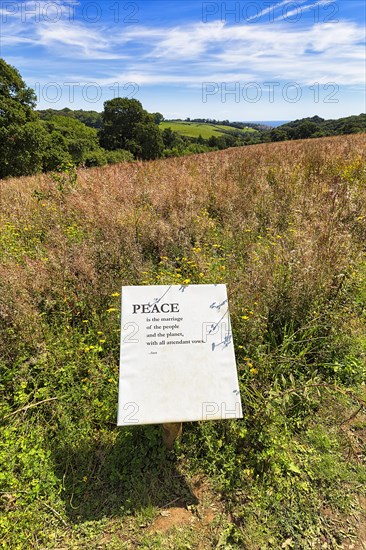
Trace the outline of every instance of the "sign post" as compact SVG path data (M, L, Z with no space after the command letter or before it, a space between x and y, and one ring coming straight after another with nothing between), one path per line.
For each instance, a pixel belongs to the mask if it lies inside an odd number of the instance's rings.
M241 404L228 305L226 285L125 286L122 290L121 344L119 385L118 426L150 424L165 424L165 440L168 447L172 445L181 428L181 422L237 418L242 418Z

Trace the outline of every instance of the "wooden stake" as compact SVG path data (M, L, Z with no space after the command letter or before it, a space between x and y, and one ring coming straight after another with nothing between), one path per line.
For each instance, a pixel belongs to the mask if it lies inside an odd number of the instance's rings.
M168 450L172 450L174 446L174 443L177 438L181 436L182 432L182 423L167 423L162 425L163 431L163 441L165 445Z

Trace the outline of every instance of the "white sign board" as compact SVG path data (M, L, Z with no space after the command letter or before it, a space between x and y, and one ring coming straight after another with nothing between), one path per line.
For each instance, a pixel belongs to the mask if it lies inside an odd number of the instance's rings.
M242 413L227 297L226 285L214 285L130 286L122 288L121 350L120 361L118 425L148 424L238 418L242 418Z

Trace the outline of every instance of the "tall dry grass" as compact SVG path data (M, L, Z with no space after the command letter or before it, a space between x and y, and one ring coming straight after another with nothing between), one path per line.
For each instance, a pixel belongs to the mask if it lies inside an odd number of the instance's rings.
M147 278L142 272L155 273L162 257L167 257L167 271L178 268L177 256L193 256L201 276L192 282L212 281L211 261L225 257L225 271L220 276L233 293L233 302L252 307L254 301L260 304L260 314L276 324L302 317L317 298L328 297L337 292L343 276L362 249L365 239L365 135L254 146L202 155L144 163L126 164L79 171L76 188L55 195L55 184L49 174L29 178L9 179L1 182L1 317L2 323L16 327L25 340L40 338L38 315L59 311L61 302L66 304L75 320L87 311L105 307L111 294L123 284L138 284ZM191 253L194 246L202 246L203 253Z

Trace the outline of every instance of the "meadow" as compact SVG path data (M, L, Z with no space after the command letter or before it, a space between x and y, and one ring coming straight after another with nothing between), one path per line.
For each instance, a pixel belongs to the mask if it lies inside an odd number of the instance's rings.
M71 165L53 173L0 181L0 510L0 543L3 549L155 548L196 549L362 548L366 543L366 336L366 183L365 134L289 142L264 144L186 157L75 170ZM244 417L241 421L219 421L185 424L182 438L171 453L163 447L160 426L116 427L121 285L183 283L227 283Z
M162 121L159 126L162 130L169 128L181 135L198 138L201 135L203 139L208 139L213 136L219 137L218 136L227 134L228 132L233 133L233 132L242 134L251 133L257 133L254 129L249 127L241 130L229 126L205 123L199 123L179 121Z

